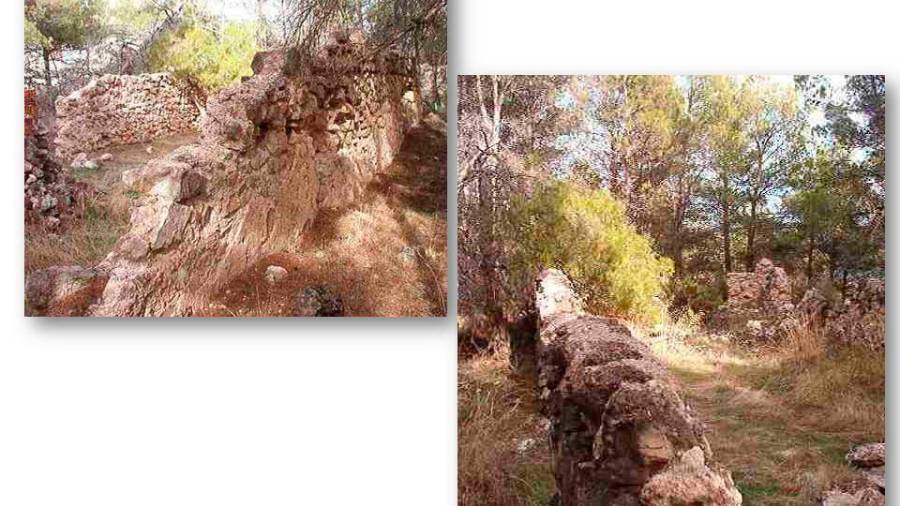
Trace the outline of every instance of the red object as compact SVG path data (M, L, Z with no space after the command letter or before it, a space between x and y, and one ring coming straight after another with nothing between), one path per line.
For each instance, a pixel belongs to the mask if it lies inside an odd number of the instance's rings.
M30 136L34 134L35 125L38 111L37 103L34 89L25 89L24 102L25 135Z

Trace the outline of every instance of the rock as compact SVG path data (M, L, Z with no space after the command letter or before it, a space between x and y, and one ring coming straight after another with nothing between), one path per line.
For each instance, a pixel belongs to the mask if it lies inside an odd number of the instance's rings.
M821 502L822 506L885 506L885 496L873 488L867 488L852 494L839 491L833 491L826 493L823 497Z
M405 135L419 118L405 114L402 97L412 84L404 69L407 61L372 61L358 57L368 55L368 48L358 48L349 42L337 46L331 57L305 59L290 51L257 58L257 74L208 97L199 140L122 175L126 188L140 194L132 199L130 229L124 235L136 237L119 243L102 264L112 275L101 300L91 310L93 315L146 316L205 314L210 302L240 274L261 265L256 275L263 279L266 259L296 247L298 238L308 231L324 205L340 208L350 204L399 151ZM343 314L340 298L315 293L297 294L297 314ZM75 100L97 100L132 81L128 75L120 79L98 79L96 95ZM64 113L84 110L86 103L63 104ZM317 143L315 138L330 130L340 132ZM134 128L132 142L146 142ZM78 133L70 129L70 139Z
M96 170L100 167L99 166L97 162L93 160L88 160L83 163L82 168L88 170Z
M543 272L538 281L538 290L536 296L536 307L540 315L544 318L561 314L571 313L580 314L582 310L582 302L577 298L570 280L561 271L554 269L548 269Z
M84 311L105 283L107 278L103 272L78 266L56 266L34 272L28 276L25 288L26 303L29 310L41 312L47 309L53 315L55 309L55 315L73 315Z
M110 153L105 153L100 156L99 160L102 162L107 162L113 160L114 156Z
M672 377L646 344L634 336L624 324L615 319L586 315L569 279L560 271L551 269L540 274L535 295L535 305L539 322L538 353L538 385L542 390L543 410L551 421L550 440L559 503L579 506L593 504L681 506L686 505L740 505L742 499L728 472L707 461L711 454L704 427L682 400Z
M737 490L729 473L719 473L706 466L703 450L698 447L694 447L685 453L662 472L652 477L644 486L641 492L641 504L645 506L681 506L685 505L706 506L738 506L742 504L742 496Z
M409 246L404 246L401 251L399 255L400 259L405 263L413 263L416 257L416 253L415 249Z
M266 268L265 274L265 279L270 285L274 285L283 280L287 276L288 272L285 268L275 265L271 265Z
M46 212L54 208L58 205L58 199L51 194L47 194L41 199L40 208L41 212Z
M127 234L120 239L116 249L122 256L131 260L138 260L145 257L150 252L150 246L147 241L136 235Z
M323 317L344 316L344 309L342 301L340 297L333 294L324 287L312 287L303 289L298 295L296 300L295 307L294 316L301 316L305 317L318 316Z
M847 461L852 465L864 468L871 468L885 466L885 443L871 443L854 447L846 456Z
M71 167L76 169L83 168L84 163L88 161L88 157L86 153L80 151L74 158L71 164Z
M147 146L147 148L145 150L147 154L153 154L154 150L152 146Z
M886 488L885 471L885 466L880 466L878 467L867 468L862 470L863 475L873 487L877 488L883 492Z

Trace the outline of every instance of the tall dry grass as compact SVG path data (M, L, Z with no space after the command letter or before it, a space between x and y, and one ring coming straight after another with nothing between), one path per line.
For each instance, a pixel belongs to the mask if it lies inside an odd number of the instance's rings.
M885 355L883 350L875 350L853 345L838 345L835 336L830 336L820 327L809 325L805 322L789 332L768 358L768 366L748 373L747 377L755 387L771 392L786 401L799 412L801 422L824 431L843 433L853 440L884 440L885 403ZM877 331L884 332L883 321Z
M109 253L120 236L127 230L129 219L129 195L116 190L104 193L97 192L87 195L77 217L64 220L60 229L50 230L37 223L26 224L25 233L25 274L56 265L71 265L94 266Z
M489 354L479 354L460 361L458 376L459 490L459 504L465 506L493 505L498 506L547 505L554 489L546 430L539 412L536 386L532 379L515 375L510 369L508 351L502 349Z
M710 429L709 438L717 458L732 471L747 504L772 505L793 505L814 504L824 491L836 488L846 488L859 479L843 458L851 447L858 443L884 440L885 357L883 351L839 344L819 327L802 324L787 334L777 344L749 348L736 344L729 334L710 334L689 320L680 319L655 329L639 329L655 352L681 380L683 395Z

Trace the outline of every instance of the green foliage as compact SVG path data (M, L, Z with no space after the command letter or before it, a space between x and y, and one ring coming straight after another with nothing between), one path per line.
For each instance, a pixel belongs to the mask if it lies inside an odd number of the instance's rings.
M102 30L103 24L103 14L107 3L103 0L37 0L33 5L26 8L25 37L25 44L31 46L40 46L50 51L61 48L79 48L87 45L92 38L97 36Z
M530 197L519 197L512 201L505 225L512 249L511 266L514 274L522 280L544 268L555 267L566 272L585 299L590 311L598 314L611 313L646 322L659 322L665 318L667 306L663 298L664 288L672 272L671 261L654 253L650 240L636 231L627 221L623 205L612 197L607 190L594 191L582 189L566 182L552 181L540 185Z
M45 47L49 46L49 39L40 31L35 23L31 20L26 18L24 26L25 46L28 47Z
M147 3L146 0L117 0L111 7L109 13L109 19L112 24L122 27L128 33L148 33L158 22L160 17L166 15L162 11L163 7L153 3Z
M155 71L166 71L172 73L175 77L195 84L207 92L214 91L236 82L243 76L253 74L250 65L257 50L255 40L255 26L251 23L227 22L219 30L198 22L194 22L160 38L150 49L150 67Z

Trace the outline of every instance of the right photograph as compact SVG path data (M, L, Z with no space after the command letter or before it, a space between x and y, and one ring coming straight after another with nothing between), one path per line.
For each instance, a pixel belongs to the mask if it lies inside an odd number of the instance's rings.
M466 75L458 77L458 496L460 505L884 505L885 499L885 77L881 75Z

